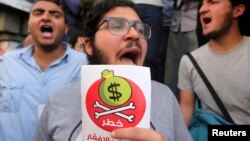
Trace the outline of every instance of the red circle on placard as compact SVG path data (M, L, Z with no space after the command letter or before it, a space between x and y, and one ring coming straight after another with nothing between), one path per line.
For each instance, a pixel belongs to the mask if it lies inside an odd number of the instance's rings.
M89 116L94 123L103 130L111 132L112 130L125 127L134 127L140 122L143 117L145 113L146 106L146 102L145 97L141 89L132 81L128 79L124 78L130 85L132 90L131 94L131 98L124 104L119 106L110 106L104 103L99 96L99 92L98 90L101 84L105 79L100 79L93 83L89 88L86 95L86 99L84 100L86 104L86 109ZM127 110L120 111L120 109L125 109ZM131 107L135 107L134 109ZM100 105L98 106L95 105Z

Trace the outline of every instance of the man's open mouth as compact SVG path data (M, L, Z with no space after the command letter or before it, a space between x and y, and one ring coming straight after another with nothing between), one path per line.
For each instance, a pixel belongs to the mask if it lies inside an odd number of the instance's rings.
M138 65L140 60L139 61L140 57L140 50L137 46L136 48L130 48L128 49L121 55L120 60L124 63L129 64Z
M208 17L203 17L202 20L203 24L207 25L207 24L211 23L212 19Z
M43 25L42 27L41 25L40 31L42 32L43 36L47 37L51 37L53 32L53 30L52 26L48 25Z

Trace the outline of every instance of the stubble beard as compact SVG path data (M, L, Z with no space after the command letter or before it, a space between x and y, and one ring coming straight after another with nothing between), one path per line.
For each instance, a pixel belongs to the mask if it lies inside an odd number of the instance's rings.
M88 59L90 64L106 64L106 62L101 52L97 47L94 42L93 44L92 42L93 51L93 55L91 56L88 55Z
M207 37L210 39L214 40L219 39L221 38L229 32L230 27L231 27L233 22L232 19L232 12L228 12L225 17L225 18L220 27L215 30L210 32L206 34L203 35Z
M44 44L42 43L37 39L38 40L34 39L35 40L37 41L33 41L37 43L38 47L39 48L41 48L39 49L46 53L48 53L52 52L57 49L60 45L60 44L55 43L55 42L51 44ZM62 40L61 42L63 42Z

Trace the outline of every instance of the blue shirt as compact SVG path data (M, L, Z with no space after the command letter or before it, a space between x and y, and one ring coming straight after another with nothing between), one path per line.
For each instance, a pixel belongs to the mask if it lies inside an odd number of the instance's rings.
M76 51L68 47L68 45L64 43L64 47L66 50L64 56L51 64L45 72L41 72L39 67L32 55L33 46L26 48L11 51L7 53L2 56L3 61L0 64L1 69L0 74L0 129L2 133L3 131L4 141L32 141L33 139L36 128L39 118L39 108L47 102L48 96L52 94L56 90L68 83L78 80L80 80L80 69L82 64L87 64L87 59L85 54Z

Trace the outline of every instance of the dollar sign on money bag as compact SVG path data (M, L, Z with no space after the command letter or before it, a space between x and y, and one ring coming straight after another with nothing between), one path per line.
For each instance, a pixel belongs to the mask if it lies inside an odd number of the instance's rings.
M131 95L131 87L127 80L121 77L114 76L114 72L111 70L112 71L106 70L105 69L102 73L102 78L104 78L99 88L99 95L102 101L106 104L112 106L120 106L125 103L130 99Z

